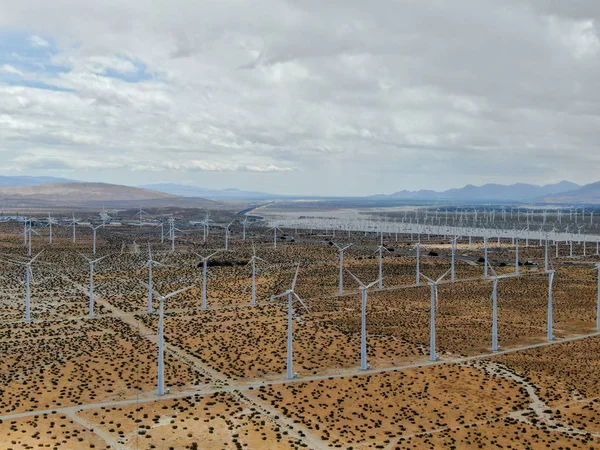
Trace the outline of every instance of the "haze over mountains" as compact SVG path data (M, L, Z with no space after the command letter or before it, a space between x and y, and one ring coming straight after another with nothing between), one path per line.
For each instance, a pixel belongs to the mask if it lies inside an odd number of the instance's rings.
M90 183L51 177L0 176L0 202L4 205L40 207L47 206L104 206L108 207L155 206L195 207L216 206L219 201L232 200L236 201L249 200L253 201L275 199L308 198L300 196L282 196L262 192L233 189L208 189L194 186L168 183L151 184L138 187L101 183ZM373 200L449 201L472 202L498 202L579 203L600 204L600 182L582 186L565 180L558 183L542 186L520 183L511 185L489 184L481 186L468 185L459 189L452 189L440 192L429 190L410 191L404 190L388 195L381 194L365 198Z
M459 189L452 189L440 192L429 190L410 191L406 190L401 191L388 195L378 195L370 197L383 199L388 198L414 200L458 200L463 201L476 200L501 201L505 200L516 201L530 201L541 200L546 197L550 198L558 194L564 193L575 190L582 187L574 183L566 181L562 181L558 183L542 186L537 185L520 183L511 185L487 184L480 186L468 185Z
M203 198L186 198L149 190L126 186L103 183L70 182L68 183L57 183L27 186L0 187L0 203L8 207L29 207L33 208L54 207L109 207L113 208L146 207L217 207L218 203Z
M220 190L210 189L188 185L168 183L160 183L156 184L150 184L138 186L140 188L153 190L174 195L185 197L199 197L215 199L266 199L279 197L276 195L263 192L249 191L245 191L233 188Z

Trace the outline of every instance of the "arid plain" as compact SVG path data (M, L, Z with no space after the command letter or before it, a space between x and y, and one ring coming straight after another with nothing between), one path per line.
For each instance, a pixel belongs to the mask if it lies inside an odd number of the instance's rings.
M437 309L437 361L429 361L431 289L424 278L420 287L415 286L415 242L407 235L384 235L387 250L383 259L384 289L369 288L366 316L369 371L360 371L361 299L357 283L345 271L343 296L338 296L339 266L337 249L329 243L354 244L345 253L344 268L368 284L378 278L378 235L354 233L328 237L318 231L281 236L276 249L266 227L254 226L243 241L239 224L232 226L228 249L210 259L207 289L209 310L201 310L202 278L201 257L224 247L224 230L215 227L204 245L201 232L182 233L172 254L168 242L162 244L155 228L107 227L99 231L96 257L109 256L96 265L94 277L96 318L88 318L89 265L80 253L91 257L91 231L81 226L74 244L69 229L57 229L52 246L45 235L33 237L33 253L43 252L32 265L31 323L24 323L25 267L7 261L25 261L27 255L18 224L0 224L0 343L3 357L0 361L0 447L8 449L37 448L201 449L374 448L590 448L600 446L600 426L597 419L600 366L600 335L596 336L597 255L570 257L565 246L554 259L554 341L547 342L548 275L543 271L544 249L534 242L520 248L521 276L498 281L498 328L500 351L491 352L492 308L492 278L483 279L482 241L458 240L455 283L446 279L439 285ZM154 290L163 295L191 285L188 290L165 301L165 396L157 396L157 313L147 313L148 243L158 264L153 269ZM421 273L435 280L450 268L450 239L433 235L421 240ZM307 306L294 302L293 342L295 379L286 379L287 299L270 299L288 290L300 263L296 292ZM499 275L514 273L514 246L505 241L490 243L489 260ZM257 261L257 306L251 306L251 259L254 249L262 261Z

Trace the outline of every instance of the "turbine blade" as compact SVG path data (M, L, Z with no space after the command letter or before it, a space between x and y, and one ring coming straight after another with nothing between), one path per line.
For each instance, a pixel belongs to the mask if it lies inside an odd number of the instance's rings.
M436 282L431 279L423 274L423 273L420 272L420 275L424 278L431 284L436 284Z
M346 270L351 276L361 287L365 288L365 285L351 272L347 269Z
M309 310L308 308L302 299L294 292L293 293L294 297L296 298L298 302L302 305L307 312L309 312Z
M164 300L177 295L188 290L192 289L195 286L190 286L183 288L168 294L165 297L164 295Z
M365 289L369 289L370 288L378 283L379 283L379 281L383 279L383 277L379 279L378 279L375 281L366 286L365 285Z
M281 294L274 296L270 297L270 300L272 300L288 296L291 291L292 290L288 290Z
M164 300L165 298L158 292L153 288L152 290L153 294ZM139 280L141 285L145 287L145 288L149 290L150 288L150 286L146 283L140 280Z
M440 277L438 279L436 282L436 284L443 280L443 278L447 276L451 271L451 269L450 269L447 271Z
M43 252L43 250L42 250L29 261L30 264L38 258Z
M293 291L295 288L299 272L300 265L298 262L296 272L293 280L291 290Z

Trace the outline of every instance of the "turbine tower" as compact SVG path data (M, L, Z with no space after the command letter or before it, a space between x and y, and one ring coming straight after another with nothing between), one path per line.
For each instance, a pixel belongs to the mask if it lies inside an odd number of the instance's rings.
M165 391L164 372L164 302L168 299L188 290L194 286L191 286L175 291L163 296L155 290L151 290L159 299L159 314L158 337L158 390L157 394L160 396L164 395ZM151 289L149 285L142 282L142 284L149 289Z
M149 277L148 278L148 286L149 286L148 290L147 313L154 313L153 304L153 266L166 266L158 261L153 260L151 248L148 242L148 260L142 268L148 268Z
M300 264L298 264L291 288L282 294L272 297L271 300L284 297L287 297L288 303L288 322L287 345L287 379L293 379L297 377L293 370L293 305L294 297L308 312L308 309L302 299L296 294L295 289L299 271Z
M217 250L217 251L205 257L196 253L195 254L200 257L203 265L203 275L202 296L202 310L208 310L207 299L207 266L209 259L221 252L223 250Z
M27 262L8 259L4 261L11 263L24 266L26 271L26 285L25 308L25 323L31 323L31 291L30 286L33 276L31 264L40 256L43 251L41 251Z
M267 231L273 230L274 232L274 247L272 248L276 249L277 247L277 230L281 231L283 234L283 232L279 227L275 226L272 226L274 227L268 229Z
M549 276L549 283L548 306L547 331L547 339L550 341L554 340L555 338L553 334L553 283L555 274L555 270L549 270L547 272Z
M95 227L94 226L90 224L91 225L87 225L92 229L93 233L93 249L92 254L95 255L96 255L96 244L97 230L102 227L105 226L101 224Z
M492 294L493 308L492 338L492 351L496 352L500 350L498 339L498 307L497 303L498 297L498 284L500 279L509 278L518 276L514 274L510 274L498 276L490 263L489 267L494 277L493 280L493 290Z
M231 226L235 221L232 221L226 226L225 231L225 251L228 251L229 231L229 230Z
M253 255L248 264L247 265L252 264L252 295L251 306L257 306L256 291L256 261L261 261L266 263L265 260L257 256L255 248L254 243L252 243L253 249Z
M360 290L362 299L361 312L361 370L368 370L372 367L367 363L367 342L366 319L366 314L368 295L368 289L375 285L380 281L379 279L367 285L366 285L353 274L349 270L348 272L356 281L359 285Z
M379 279L378 277L379 290L383 289L383 269L382 265L383 259L383 252L384 250L388 252L390 251L383 245L383 243L381 242L376 251L374 252L379 254ZM381 239L381 241L383 241L383 239ZM383 234L382 237L383 238Z
M344 294L343 281L343 275L344 255L344 251L353 245L354 244L350 244L344 247L334 243L332 243L339 251L339 296L342 296Z
M96 316L94 312L94 271L95 265L110 255L106 255L100 258L93 260L82 254L79 255L88 261L90 270L89 283L89 317L92 318Z
M429 283L431 288L431 306L430 329L430 361L437 361L439 358L436 352L436 312L438 300L438 285L443 279L450 271L450 269L435 281L427 277L421 273L421 276L426 279Z

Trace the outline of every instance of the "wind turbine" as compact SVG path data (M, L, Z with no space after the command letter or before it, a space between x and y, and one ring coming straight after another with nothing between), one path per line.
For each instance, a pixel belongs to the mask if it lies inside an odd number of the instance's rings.
M349 274L356 280L359 285L359 288L361 292L362 301L361 312L361 370L368 370L372 367L367 364L367 342L366 319L367 299L368 293L368 289L375 285L380 281L379 279L367 285L366 285L355 276L352 272L348 271Z
M32 253L32 243L31 234L32 232L40 236L40 234L32 228L31 220L30 219L28 223L26 226L26 233L28 244L28 256L31 257Z
M235 221L231 221L225 228L225 251L229 251L228 250L229 230L231 226Z
M308 309L302 299L296 294L295 289L299 271L300 264L298 264L291 288L282 294L272 297L271 300L284 297L287 297L288 303L288 322L287 345L287 379L293 379L297 377L293 370L293 305L294 297L308 312Z
M147 313L154 313L153 304L153 268L156 264L156 266L166 266L158 261L153 260L151 248L148 242L148 251L149 259L143 267L147 267L149 275L148 282L148 290Z
M244 220L242 223L242 236L244 242L246 239L246 229L248 221L246 216Z
M385 246L383 243L383 233L381 236L381 240L380 244L375 252L379 254L379 280L378 278L379 286L379 290L383 290L383 273L382 269L383 255L383 250L389 252L389 251Z
M436 352L436 312L438 300L438 285L443 279L450 271L450 270L445 273L439 278L435 281L427 277L421 273L421 276L426 279L429 283L431 288L431 307L430 330L430 361L437 361L439 358Z
M484 235L484 278L488 279L488 237Z
M500 349L498 341L498 307L497 303L498 289L498 283L500 279L509 278L518 276L514 274L510 274L499 276L497 274L493 268L490 263L489 267L493 274L493 290L492 294L493 308L492 340L492 351L497 351Z
M421 282L420 277L421 274L420 269L420 243L417 243L415 247L416 251L416 286L421 286Z
M142 209L142 208L140 205L139 212L136 213L136 215L139 215L139 226L141 227L143 224L143 216L144 214L149 215L149 213L148 213Z
M159 293L148 285L142 282L142 284L153 292L159 299L159 313L158 336L158 395L161 396L165 394L164 369L164 302L168 299L188 290L194 286L189 286L185 288L172 292L164 296Z
M549 270L547 272L549 276L549 283L548 306L547 329L547 339L550 341L554 340L555 338L553 334L553 282L555 274L555 270Z
M268 229L267 231L273 230L274 232L274 249L278 248L277 247L277 230L281 231L283 234L283 232L279 227L275 226L272 226L274 227Z
M96 316L94 312L94 271L95 265L110 255L106 255L100 258L93 260L82 254L79 255L88 261L90 270L89 283L89 317L92 318Z
M217 250L217 251L205 257L196 253L197 256L201 258L201 261L203 265L203 275L202 296L202 310L208 310L207 301L207 264L209 259L221 252L223 250Z
M261 261L266 263L266 261L256 255L256 251L255 248L254 243L252 243L253 249L253 255L248 264L252 264L252 299L251 303L252 307L257 305L256 292L256 260Z
M53 224L57 223L55 219L51 217L50 212L48 215L49 239L49 245L52 245L53 243Z
M96 255L96 242L97 230L102 227L105 226L101 224L95 227L94 226L90 224L91 225L87 225L91 228L93 232L93 255Z
M70 224L72 227L72 242L75 243L76 241L76 226L78 222L75 218L74 214L73 212L72 220L70 223Z
M340 266L339 267L339 296L342 296L344 294L343 281L343 273L344 255L344 251L353 245L354 244L350 244L344 247L339 246L339 245L332 242L332 243L339 251L339 262Z
M31 291L30 286L33 275L31 265L41 254L44 251L42 251L26 262L7 259L7 262L15 264L24 266L26 270L26 286L25 309L25 322L30 324L31 320Z
M455 263L456 249L458 236L451 240L452 249L451 258L451 280L453 283L456 279L455 274Z

